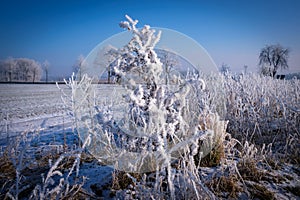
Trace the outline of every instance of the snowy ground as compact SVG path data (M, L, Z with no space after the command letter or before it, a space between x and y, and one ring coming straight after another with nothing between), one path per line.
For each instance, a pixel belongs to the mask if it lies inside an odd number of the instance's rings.
M31 132L39 131L54 132L58 132L72 128L71 118L61 98L62 93L57 87L56 85L51 84L47 85L43 84L0 84L0 139L6 138L7 136L11 137L19 134L24 131ZM117 87L110 85L99 85L97 88L98 99L110 99L110 97L114 97L120 93L114 89ZM64 85L59 85L68 95L71 91Z
M7 137L8 132L10 137L24 131L39 131L53 129L57 131L71 127L70 117L67 116L65 107L61 99L61 93L55 85L21 84L0 84L0 122L1 120L0 129L1 133L0 138Z

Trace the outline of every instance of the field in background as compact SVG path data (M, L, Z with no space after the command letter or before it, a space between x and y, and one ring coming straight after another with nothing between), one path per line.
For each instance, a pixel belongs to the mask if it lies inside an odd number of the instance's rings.
M62 94L55 84L0 84L0 140L8 136L11 137L21 133L25 131L29 132L42 131L47 131L60 132L64 129L68 129L72 128L71 118L69 114L70 112L61 99ZM105 97L111 96L114 91L115 86L106 84L98 84L97 89L98 95L103 97L103 101L105 101ZM60 84L60 88L64 89L68 96L72 92L64 84ZM118 91L115 91L115 95L118 95Z
M55 131L59 131L64 128L71 128L71 123L70 119L66 114L66 110L61 98L61 91L54 85L26 84L0 84L0 117L1 125L0 123L1 138L14 135L26 131L32 132L35 131L48 130L56 127Z

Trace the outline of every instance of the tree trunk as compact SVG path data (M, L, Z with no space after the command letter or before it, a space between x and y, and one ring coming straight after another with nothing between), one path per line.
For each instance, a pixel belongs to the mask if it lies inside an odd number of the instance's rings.
M9 81L12 82L12 72L9 72Z
M35 78L36 72L34 69L33 74L33 84L35 82Z

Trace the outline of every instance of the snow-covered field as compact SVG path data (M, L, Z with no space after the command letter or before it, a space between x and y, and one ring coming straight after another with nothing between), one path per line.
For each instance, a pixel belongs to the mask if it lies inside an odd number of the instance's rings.
M27 132L44 131L60 132L72 128L71 118L68 110L61 97L62 93L55 84L0 84L0 91L0 139L15 136L25 131ZM105 85L98 85L96 90L99 101L104 101L107 99L112 99L120 94L116 86L104 84ZM66 87L67 86L63 84L59 86L68 96L72 91Z
M51 129L60 130L64 128L69 128L71 124L70 118L66 114L66 110L61 98L61 92L55 85L35 84L0 84L0 100L1 138L7 137L8 132L10 137L21 132L26 131L30 132L35 131L41 131L47 129Z

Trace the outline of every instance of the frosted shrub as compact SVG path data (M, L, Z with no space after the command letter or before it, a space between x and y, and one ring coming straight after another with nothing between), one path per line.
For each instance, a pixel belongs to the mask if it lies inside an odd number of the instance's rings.
M193 196L199 199L203 195L210 196L210 194L202 183L198 174L199 167L194 161L194 155L204 156L213 148L216 141L222 143L225 134L226 122L221 121L217 112L220 107L210 108L217 101L217 95L210 95L205 83L197 74L191 73L187 76L166 72L154 49L160 38L161 32L157 33L146 24L141 30L136 28L138 21L126 16L127 21L121 22L120 26L132 32L133 36L129 43L122 48L116 50L111 54L115 57L109 67L114 77L114 82L120 83L125 90L123 97L125 112L121 119L114 118L116 114L109 104L98 104L97 96L94 89L93 80L84 75L80 81L75 81L72 77L67 84L72 91L72 98L65 95L64 99L71 109L74 119L75 128L81 138L91 138L90 144L86 148L101 162L112 165L118 170L129 172L156 172L149 176L145 176L141 182L128 175L134 182L135 191L140 193L142 197L148 196L159 199L170 198L175 199L175 194L187 199ZM129 193L128 194L136 197L138 194ZM147 186L145 182L150 182L151 186ZM166 83L166 76L169 77Z
M30 142L28 138L27 137L27 133L26 131L22 133L20 137L17 137L15 141L11 141L12 144L10 144L7 150L9 153L9 157L15 169L15 173L16 177L15 178L15 182L9 190L6 195L8 197L12 199L18 199L19 194L23 191L27 189L29 187L26 185L21 187L21 183L24 178L21 173L21 171L25 168L26 164L24 160L25 154Z
M68 108L70 112L69 114L74 117L73 118L75 126L76 127L82 127L80 123L92 123L91 118L88 116L92 116L95 115L95 111L94 107L95 105L94 100L94 88L92 84L92 79L87 77L87 75L83 75L83 77L81 77L80 81L76 81L74 73L68 81L65 80L66 85L68 89L65 91L57 85L57 87L61 90L62 94L62 100L66 106L67 110ZM67 94L71 91L71 95ZM85 121L88 120L90 121Z
M274 143L273 147L280 147L282 153L287 151L291 152L292 149L299 149L296 143L299 143L300 127L299 125L300 119L299 115L300 111L300 97L299 99L300 84L299 80L295 79L291 80L277 80L270 77L263 77L253 74L248 74L233 78L232 76L228 76L225 82L225 86L227 94L227 109L228 109L226 117L229 121L228 131L240 140L254 142L261 145L264 144ZM283 148L285 143L289 143L290 139L292 141L285 150Z
M79 158L81 153L80 151L79 157L77 156L72 166L65 177L64 173L59 169L59 165L63 163L65 158L71 156L71 154L62 154L52 165L52 160L49 160L49 166L50 168L45 177L44 174L41 174L42 178L42 184L36 185L29 199L37 199L41 200L46 199L59 199L72 198L78 193L85 182L86 177L82 177L82 180L77 180L70 182L71 176L75 169L75 167L79 161ZM76 169L77 173L79 169Z

